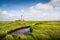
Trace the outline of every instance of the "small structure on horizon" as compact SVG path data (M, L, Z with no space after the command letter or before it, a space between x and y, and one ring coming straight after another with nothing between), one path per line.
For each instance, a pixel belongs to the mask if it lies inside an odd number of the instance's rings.
M24 15L21 15L21 19L19 20L24 21L23 16Z

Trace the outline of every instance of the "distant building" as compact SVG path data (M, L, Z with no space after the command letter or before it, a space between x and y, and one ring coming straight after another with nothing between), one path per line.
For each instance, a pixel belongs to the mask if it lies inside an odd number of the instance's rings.
M21 19L19 20L24 21L23 16L24 15L21 15Z

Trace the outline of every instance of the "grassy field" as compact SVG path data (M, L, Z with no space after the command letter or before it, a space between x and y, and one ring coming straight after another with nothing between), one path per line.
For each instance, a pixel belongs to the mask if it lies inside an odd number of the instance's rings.
M0 22L0 40L60 40L60 21L16 21L14 22ZM28 26L29 25L33 30L29 35L19 34L14 35L8 34L6 33L10 31L10 30L14 30L14 29ZM4 35L7 35L5 37L1 37Z

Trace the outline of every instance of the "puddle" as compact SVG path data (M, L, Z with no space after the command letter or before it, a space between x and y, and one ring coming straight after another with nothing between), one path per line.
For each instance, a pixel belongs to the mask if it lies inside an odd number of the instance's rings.
M23 29L17 30L11 33L12 34L29 34L30 32L30 28L27 28Z
M8 32L7 33L8 34L5 34L2 36L0 37L3 38L7 36L5 35L10 34L12 35L17 34L22 34L29 35L30 32L32 32L32 28L31 30L30 26L26 26L24 27L15 29Z
M30 26L25 26L27 27L18 28L14 30L9 31L7 34L25 34L28 35L31 31L32 33L32 28L31 30Z

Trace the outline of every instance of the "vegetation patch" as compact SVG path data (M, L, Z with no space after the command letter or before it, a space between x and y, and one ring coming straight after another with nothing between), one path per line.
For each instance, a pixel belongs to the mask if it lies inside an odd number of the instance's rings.
M0 22L0 40L60 40L60 21L16 21L14 22ZM25 28L32 28L30 30L32 31L28 34L30 35L26 35L22 33L23 34L16 34L12 35L11 33L15 31L20 29L24 29Z

